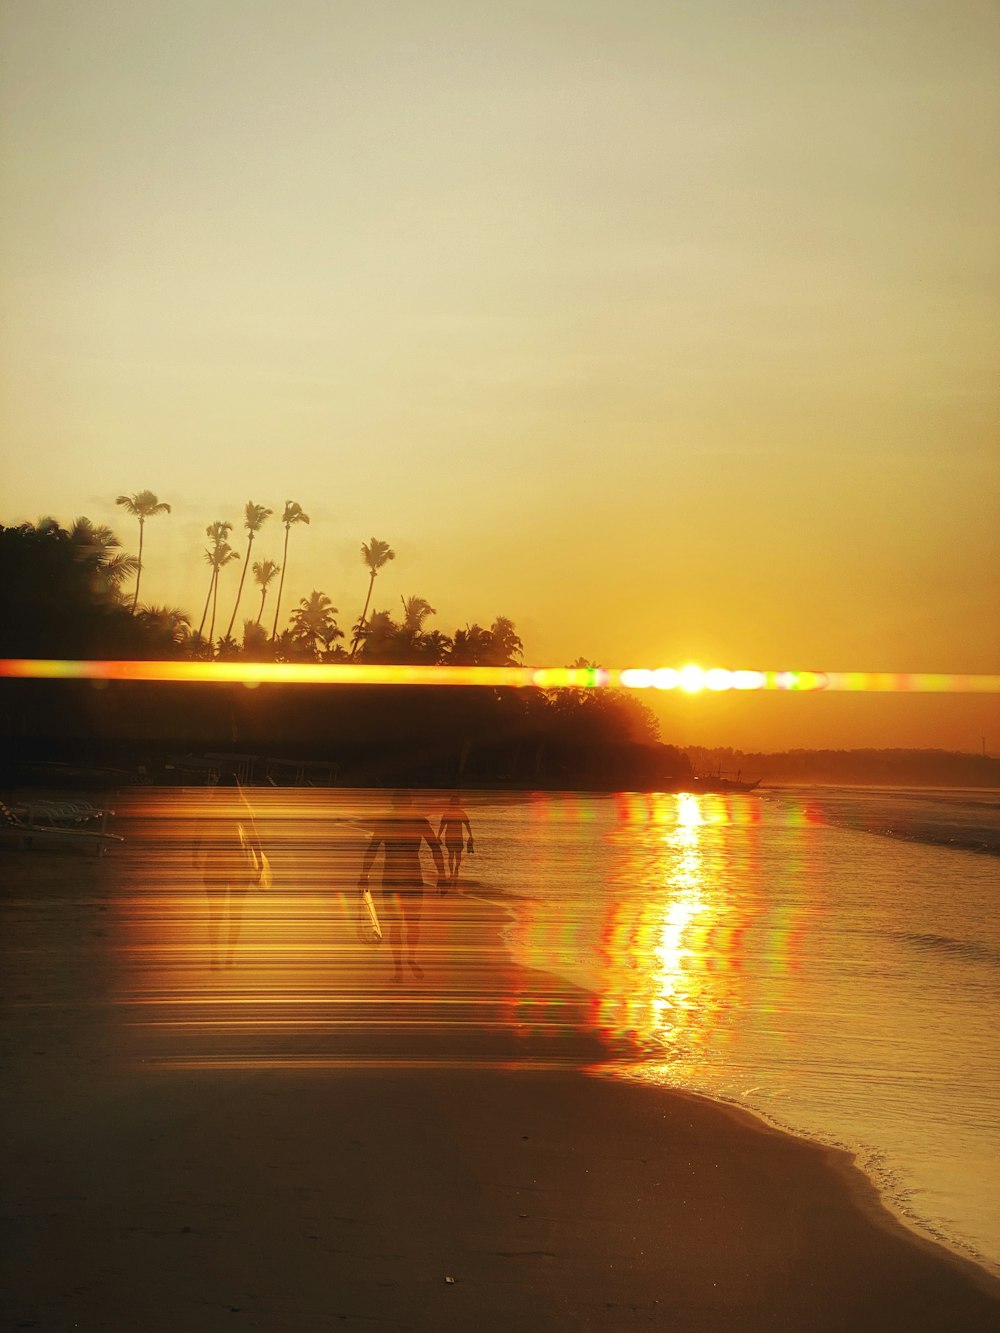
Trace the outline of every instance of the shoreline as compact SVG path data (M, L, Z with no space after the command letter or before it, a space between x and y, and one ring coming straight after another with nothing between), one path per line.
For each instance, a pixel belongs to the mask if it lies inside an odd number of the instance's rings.
M917 1234L886 1209L873 1184L847 1154L774 1128L748 1110L697 1094L609 1076L616 1055L587 1029L587 994L506 959L498 904L464 895L427 901L423 981L392 991L386 956L345 938L346 902L332 913L327 934L311 938L273 942L273 914L289 917L280 893L256 900L244 956L233 971L212 977L198 962L190 915L170 915L178 890L148 885L148 865L135 843L102 862L62 854L2 852L11 1004L5 1015L3 1120L8 1151L5 1313L41 1327L213 1329L238 1317L257 1328L504 1329L521 1326L615 1330L634 1325L704 1333L739 1322L743 1329L990 1329L1000 1316L1000 1284L975 1262Z
M962 1265L969 1265L980 1275L987 1288L1000 1296L1000 1263L982 1254L970 1243L948 1235L914 1209L910 1213L889 1195L892 1188L905 1193L888 1168L884 1169L887 1185L881 1185L874 1170L863 1162L864 1150L823 1136L821 1131L808 1131L735 1098L664 1081L656 1075L657 1062L634 1047L631 1060L623 1051L581 1071L592 1077L618 1079L640 1086L652 1087L667 1096L686 1098L729 1112L737 1120L755 1131L771 1133L801 1142L828 1156L831 1167L844 1176L847 1184L857 1189L859 1205L905 1236L930 1249L945 1251ZM494 898L477 893L469 895L512 916L517 910L518 897L498 893ZM597 993L556 973L548 974L567 987L589 996ZM501 925L497 928L513 965L527 971L544 971L517 962Z
M862 1151L799 1129L755 1108L727 1098L643 1077L640 1065L618 1071L608 1067L605 1076L629 1079L641 1085L647 1084L667 1094L702 1102L732 1114L735 1120L758 1132L769 1133L800 1142L825 1157L831 1170L842 1176L860 1210L896 1234L934 1253L946 1252L989 1292L1000 1298L1000 1264L979 1253L974 1247L937 1230L933 1223L915 1213L908 1215L889 1198L870 1169L862 1162Z

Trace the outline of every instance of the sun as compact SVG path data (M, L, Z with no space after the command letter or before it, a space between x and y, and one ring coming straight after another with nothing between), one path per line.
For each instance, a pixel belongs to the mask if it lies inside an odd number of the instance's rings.
M681 690L686 693L692 694L701 692L706 686L704 669L695 664L687 664L680 669L679 676L679 685Z

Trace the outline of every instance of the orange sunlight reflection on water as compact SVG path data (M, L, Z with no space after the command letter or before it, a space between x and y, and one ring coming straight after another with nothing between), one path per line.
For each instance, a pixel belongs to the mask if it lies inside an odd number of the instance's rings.
M740 1039L738 1025L750 1015L772 1012L793 1001L790 988L801 985L801 945L809 899L791 903L774 893L776 867L772 860L765 866L760 847L760 802L705 793L649 794L621 793L617 797L617 828L608 835L605 885L583 910L553 910L550 902L530 898L519 904L518 918L508 933L516 957L539 970L563 962L569 975L579 974L591 990L589 1024L611 1050L634 1052L622 1065L630 1074L687 1086L697 1084L704 1067L716 1070ZM533 839L532 882L545 884L556 872L547 838ZM766 957L765 967L746 968L749 934ZM554 811L543 802L536 817L551 820ZM807 833L800 844L809 858Z

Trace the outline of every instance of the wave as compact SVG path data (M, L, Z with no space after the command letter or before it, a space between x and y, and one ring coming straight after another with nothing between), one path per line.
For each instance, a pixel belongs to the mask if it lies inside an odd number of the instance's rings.
M930 933L900 932L896 938L915 947L944 953L954 957L977 962L984 962L1000 967L1000 949L981 943Z
M925 826L900 828L892 826L882 828L862 826L863 830L882 836L955 850L995 856L1000 856L1000 832L992 828L952 830L934 828Z
M857 793L845 790L842 795L814 794L778 798L781 803L807 804L812 815L831 825L877 836L953 850L1000 857L1000 807L990 798L927 795L910 792L871 791L859 798Z

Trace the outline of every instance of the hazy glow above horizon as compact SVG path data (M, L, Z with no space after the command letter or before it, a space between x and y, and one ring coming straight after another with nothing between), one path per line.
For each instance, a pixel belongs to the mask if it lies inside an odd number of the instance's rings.
M996 701L948 690L850 688L821 714L753 705L790 687L692 664L738 662L874 663L893 673L921 663L948 677L996 672L1000 659L1000 452L1000 9L971 0L942 5L789 6L787 0L493 5L254 0L172 5L163 0L0 2L0 397L5 446L2 524L86 515L137 551L138 530L114 499L148 487L173 510L145 525L141 600L199 617L209 589L205 526L225 519L241 557L219 575L219 616L228 625L248 552L241 518L248 499L275 511L255 539L252 558L283 564L282 620L315 589L329 596L348 634L369 591L359 545L376 534L397 552L376 580L370 609L399 612L401 597L422 595L437 609L428 629L513 619L531 661L662 663L646 695L678 742L727 745L912 744L974 749L1000 730ZM279 514L293 497L312 518L291 533L286 563ZM892 692L914 702L866 710L845 699ZM261 599L249 573L239 616L254 616Z

